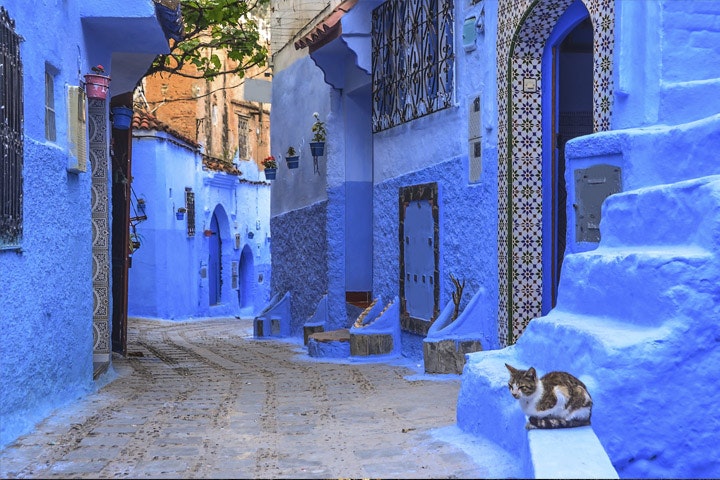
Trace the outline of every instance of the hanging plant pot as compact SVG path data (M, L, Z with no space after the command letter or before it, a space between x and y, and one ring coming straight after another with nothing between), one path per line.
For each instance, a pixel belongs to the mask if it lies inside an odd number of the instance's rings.
M85 74L85 84L87 96L93 99L106 99L109 87L110 78L109 76L94 74Z
M325 155L324 154L324 150L325 142L311 142L309 143L311 151L313 157L317 157Z
M299 156L295 155L296 156L287 156L286 159L287 164L288 168L293 169L295 169L299 167Z
M111 110L113 117L113 128L121 130L128 130L131 124L133 115L133 110L129 108L121 106L122 107L113 107Z
M264 170L265 178L268 180L272 180L276 179L276 176L277 168L265 168Z
M179 220L183 220L184 218L184 212L176 212L176 219Z

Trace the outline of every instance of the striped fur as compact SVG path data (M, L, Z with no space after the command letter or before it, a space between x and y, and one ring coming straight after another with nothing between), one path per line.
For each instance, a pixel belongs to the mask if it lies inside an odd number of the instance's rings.
M508 387L514 398L518 399L522 410L528 418L526 429L542 429L567 428L590 425L591 414L593 401L585 385L577 378L566 372L551 372L538 379L535 369L531 367L526 370L517 369L505 363L510 375Z

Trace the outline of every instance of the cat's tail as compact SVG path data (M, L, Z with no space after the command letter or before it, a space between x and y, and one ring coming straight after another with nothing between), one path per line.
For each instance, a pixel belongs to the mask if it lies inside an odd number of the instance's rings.
M529 417L528 429L538 428L536 429L547 429L570 428L590 425L590 418L576 419L566 419L555 417Z

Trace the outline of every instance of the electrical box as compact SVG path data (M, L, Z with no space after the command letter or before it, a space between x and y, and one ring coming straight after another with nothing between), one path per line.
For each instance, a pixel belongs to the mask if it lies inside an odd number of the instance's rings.
M480 95L469 97L468 106L468 155L469 183L477 183L480 179L482 167L482 146L481 125L482 121L481 116L481 102Z
M67 171L74 173L83 173L87 172L87 163L88 159L87 146L87 128L86 105L86 95L84 89L78 86L68 86L67 103L68 120L67 125L69 152Z
M621 167L605 164L601 164L584 169L578 169L574 171L575 185L575 237L577 242L600 242L600 219L602 203L610 195L621 191Z
M476 24L477 19L474 15L470 17L466 18L463 24L463 30L462 34L463 46L466 52L468 52L476 49L476 41L477 37Z

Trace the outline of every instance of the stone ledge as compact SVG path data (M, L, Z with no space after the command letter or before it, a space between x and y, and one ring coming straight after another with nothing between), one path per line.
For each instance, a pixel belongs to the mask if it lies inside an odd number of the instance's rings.
M335 341L348 342L350 341L350 334L348 329L338 329L340 330L323 331L312 333L308 338L320 342L331 342Z
M462 374L465 363L465 355L468 353L478 352L483 350L480 340L466 340L444 339L445 340L431 341L425 340L423 343L423 353L425 369L425 373L448 374Z
M619 479L618 474L591 426L559 429L538 429L527 431L531 461L534 472L534 478L588 478Z
M313 333L309 335L307 345L308 353L311 357L322 358L347 358L350 354L350 336L348 328L339 330L327 331Z
M393 352L394 342L392 334L352 334L350 337L350 351L352 356L359 356L382 355L388 354Z
M324 332L324 325L303 325L303 333L304 345L307 345L311 335L317 333Z

